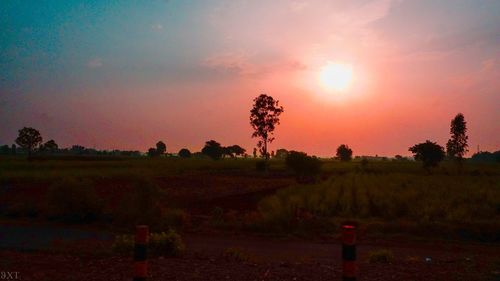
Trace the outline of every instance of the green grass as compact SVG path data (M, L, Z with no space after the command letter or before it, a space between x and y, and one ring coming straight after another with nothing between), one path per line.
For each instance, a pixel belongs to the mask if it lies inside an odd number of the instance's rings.
M295 185L282 189L260 201L257 210L250 210L241 216L241 225L248 225L266 231L336 231L339 223L344 220L356 220L371 233L408 232L422 233L435 231L456 234L460 236L498 241L500 230L500 165L467 163L460 171L453 162L445 162L429 173L422 168L421 164L413 161L373 161L363 164L359 161L343 162L322 159L321 182L313 185ZM283 175L294 176L284 167L284 161L271 160L269 171L261 172L256 170L257 159L223 159L216 161L208 159L159 158L161 159L114 157L52 158L29 161L21 157L0 157L0 184L25 184L29 185L50 184L65 178L82 178L92 180L110 179L120 181L132 181L138 178L158 179L172 175L195 177L199 174L221 175L235 173L244 177ZM31 213L30 206L19 206L21 213ZM238 187L238 177L234 177L234 187ZM174 222L178 217L171 217Z
M106 157L101 159L95 158L85 159L85 157L79 158L60 159L56 157L52 159L27 161L24 157L0 157L0 183L19 182L24 183L37 182L51 182L56 179L71 177L95 179L127 179L141 177L153 178L171 175L181 174L185 172L204 172L254 171L256 159L224 159L215 161L210 159L203 159L161 158L157 159L141 158L114 158ZM283 169L282 163L277 161L271 161L271 168L276 169Z
M353 172L354 168L344 174L333 175L326 181L313 185L296 185L280 190L276 194L263 199L259 204L259 211L263 218L263 223L286 231L303 227L312 228L311 222L322 226L337 223L343 220L357 220L381 232L387 232L392 224L397 224L398 229L404 228L418 230L424 227L428 228L440 225L446 230L452 227L454 232L461 232L466 236L488 235L489 239L498 240L498 235L494 232L500 230L500 174L498 168L482 170L478 167L471 167L462 174L451 173L443 167L430 175L406 163L381 163L371 163L378 172ZM356 166L352 163L342 164L345 168L348 165ZM389 169L392 164L395 169ZM405 165L407 170L403 173Z

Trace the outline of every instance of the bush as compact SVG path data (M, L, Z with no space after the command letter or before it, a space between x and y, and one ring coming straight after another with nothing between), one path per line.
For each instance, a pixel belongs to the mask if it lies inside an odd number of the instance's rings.
M164 225L165 225L169 228L181 229L182 228L189 227L191 224L191 219L188 213L187 214L184 210L178 209L168 209L162 214Z
M173 230L170 230L166 232L156 233L151 233L149 237L148 251L148 255L155 256L161 256L174 257L182 255L185 249L185 246L180 235ZM134 249L134 243L135 243L133 235L119 235L115 237L115 240L112 246L113 251L120 254L131 255Z
M102 213L103 203L96 193L90 181L86 180L80 180L73 178L67 178L53 184L49 189L47 194L48 214L50 217L73 222L91 221L99 218Z
M368 259L369 263L390 263L394 260L394 256L392 251L387 249L382 249L378 250L373 250L368 252Z
M316 177L320 172L322 163L318 158L309 156L306 153L294 151L290 151L286 158L285 163L288 169L291 169L296 175L297 181L302 182L314 182Z
M230 248L225 249L223 255L226 260L241 262L249 262L251 259L249 255L246 252L239 248L230 247Z

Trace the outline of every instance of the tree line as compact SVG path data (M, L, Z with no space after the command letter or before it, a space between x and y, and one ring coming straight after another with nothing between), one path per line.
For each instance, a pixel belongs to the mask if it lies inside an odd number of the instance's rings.
M293 152L306 155L305 153L283 149L279 149L275 152L269 150L269 145L275 140L274 131L280 123L280 115L285 111L277 99L265 94L261 94L253 100L253 105L250 111L250 124L253 130L252 138L257 138L257 147L253 149L253 157L257 158L259 154L266 161L272 157L284 159ZM409 150L417 161L421 161L426 169L437 166L446 156L461 165L468 150L467 124L463 114L459 113L452 120L450 126L450 138L446 144L446 148L430 140L410 146ZM14 144L10 146L6 145L0 146L0 154L9 154L26 153L30 157L33 153L50 154L97 155L139 156L143 155L140 151L104 150L98 150L91 148L86 148L80 145L74 145L69 148L60 149L57 143L51 139L44 143L40 132L33 128L25 127L20 130ZM192 153L188 148L183 148L178 151L177 156L187 158L194 156L205 156L214 159L244 157L249 157L244 148L238 145L223 146L215 140L208 140L199 152ZM162 141L158 141L155 146L148 149L146 155L153 158L173 155L167 153L167 145ZM353 150L346 144L341 144L336 151L336 158L342 161L348 161L352 160ZM401 156L396 155L397 160L405 159ZM474 155L473 158L487 158L486 156L482 157Z

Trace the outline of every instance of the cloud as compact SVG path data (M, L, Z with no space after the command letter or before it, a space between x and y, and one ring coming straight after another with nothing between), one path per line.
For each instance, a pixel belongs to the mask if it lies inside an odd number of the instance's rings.
M247 54L242 52L228 52L214 55L207 58L202 64L210 68L223 70L223 71L236 74L242 76L251 75L255 75L257 71L257 68L254 64L250 63L249 58Z
M305 70L308 67L299 61L295 60L279 59L272 61L260 62L262 63L253 62L253 60L257 60L257 56L250 56L246 53L242 52L228 52L214 55L207 58L203 61L203 65L212 69L243 77L260 78L266 75L274 73L278 71L289 72Z
M103 63L101 58L94 58L87 62L87 67L93 69L99 68L103 66Z
M304 10L309 4L308 2L304 1L293 1L290 5L290 10L293 12L298 13Z
M156 23L152 25L151 28L155 31L159 31L163 30L163 25L158 23Z

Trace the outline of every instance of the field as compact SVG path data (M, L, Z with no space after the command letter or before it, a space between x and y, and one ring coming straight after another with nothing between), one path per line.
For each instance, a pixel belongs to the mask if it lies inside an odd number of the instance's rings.
M210 159L86 157L54 157L36 158L30 161L19 157L0 158L0 210L4 235L10 233L9 226L35 227L33 231L52 233L47 229L77 229L110 235L131 234L136 223L148 223L155 233L174 229L182 238L187 249L181 257L152 261L159 281L165 276L185 280L203 280L212 270L215 278L229 276L231 280L261 279L278 280L320 280L318 276L339 276L339 256L338 232L342 222L349 221L357 225L360 244L362 280L394 280L411 276L418 280L439 280L443 276L453 276L449 280L495 280L498 276L500 228L500 165L467 163L461 168L448 161L429 172L413 161L360 161L342 162L323 159L321 171L315 183L298 184L293 173L286 169L284 161L272 159L268 171L257 171L255 159L223 159L216 161ZM109 267L111 262L125 268L128 254L113 252L113 239L86 241L94 247L83 246L82 241L68 237L65 246L55 247L27 242L33 253L12 252L20 245L3 245L2 258L12 267L22 268L34 265L25 261L31 257L41 258L39 267L46 267L49 260L81 266L92 258ZM172 272L164 268L174 266L182 268L193 262L201 268L197 276ZM369 262L369 256L379 249L388 249L395 255L385 262ZM25 270L23 280L48 280L62 276L60 272L47 273L46 278L37 279L36 274ZM425 255L432 255L434 259L430 266ZM99 249L98 253L89 253L89 249ZM322 247L332 252L322 253ZM101 276L95 280L107 280ZM316 263L325 265L316 268Z

